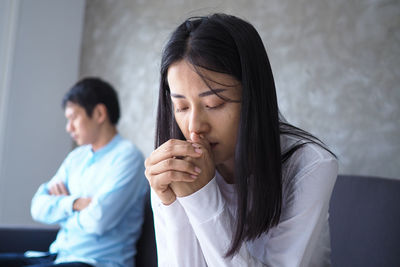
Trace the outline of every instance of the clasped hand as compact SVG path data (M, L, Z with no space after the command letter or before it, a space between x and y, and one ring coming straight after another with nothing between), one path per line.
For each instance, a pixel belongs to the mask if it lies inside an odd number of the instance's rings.
M146 169L145 173L150 185L161 200L166 205L173 203L177 197L187 196L197 191L206 185L215 175L215 167L209 143L198 135L194 134L191 141L185 141L173 139L166 142L159 147L146 159L145 164Z

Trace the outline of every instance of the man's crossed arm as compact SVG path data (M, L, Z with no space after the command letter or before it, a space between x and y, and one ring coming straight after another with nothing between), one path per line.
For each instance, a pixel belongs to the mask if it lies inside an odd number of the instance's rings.
M68 196L69 194L68 190L63 182L57 182L52 185L49 190L50 195L59 196ZM80 211L84 209L90 204L92 199L90 198L77 198L73 203L73 210L76 211Z

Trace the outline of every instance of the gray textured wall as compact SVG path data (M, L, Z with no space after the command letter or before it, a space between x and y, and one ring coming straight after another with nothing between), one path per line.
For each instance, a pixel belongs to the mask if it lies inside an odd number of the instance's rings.
M227 12L241 17L251 22L258 30L266 45L276 80L280 108L288 120L318 136L328 144L340 158L340 173L400 177L400 0L344 0L250 1L246 0L232 1L195 1L173 0L166 1L144 0L129 1L89 0L87 3L81 62L81 76L98 75L112 82L119 90L123 115L119 125L121 133L136 143L147 155L152 151L154 131L161 50L172 30L188 16L209 14L215 12Z
M72 142L65 130L65 120L61 104L61 100L68 87L72 85L78 77L80 50L85 4L85 0L61 0L57 1L49 0L22 0L14 2L15 10L9 9L4 5L0 5L3 11L15 15L12 27L8 25L11 35L15 35L15 40L11 44L10 62L6 66L9 70L9 82L6 89L10 94L0 96L5 98L6 105L1 108L5 115L0 134L4 145L0 147L0 225L30 225L34 224L30 214L30 206L32 198L41 183L49 180L53 176L72 146ZM5 40L0 37L0 44L7 44Z

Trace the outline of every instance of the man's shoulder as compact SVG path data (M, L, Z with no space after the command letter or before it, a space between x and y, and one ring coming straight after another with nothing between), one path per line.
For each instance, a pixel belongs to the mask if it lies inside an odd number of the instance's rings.
M114 153L119 156L125 157L129 157L136 160L144 160L144 156L142 152L134 143L127 139L123 138L121 138L114 148Z
M82 145L74 148L67 156L67 158L72 158L81 157L87 155L90 151L91 150L90 145Z

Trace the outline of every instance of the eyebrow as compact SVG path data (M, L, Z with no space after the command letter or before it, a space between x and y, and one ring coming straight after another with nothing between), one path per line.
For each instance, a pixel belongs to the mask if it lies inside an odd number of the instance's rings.
M228 89L215 89L207 91L206 91L199 94L198 96L201 97L205 97L211 95L215 95L216 93L220 93L227 90ZM184 95L171 93L171 97L178 98L187 98Z

